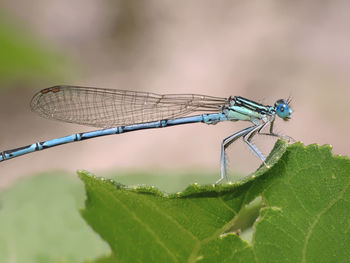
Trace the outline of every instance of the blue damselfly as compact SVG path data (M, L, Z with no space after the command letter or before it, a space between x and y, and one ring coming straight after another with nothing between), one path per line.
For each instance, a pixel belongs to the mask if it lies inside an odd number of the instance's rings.
M291 138L274 132L273 128L276 115L284 120L290 119L292 113L288 100L280 99L275 102L274 106L263 105L239 96L224 98L192 94L176 94L162 95L153 93L108 89L72 86L55 86L42 90L35 94L31 102L31 110L46 118L97 127L103 129L81 133L41 142L18 148L4 151L0 153L0 162L29 153L72 142L108 135L119 134L127 132L145 129L167 127L176 125L201 122L208 124L216 124L223 121L250 121L252 125L224 139L221 145L221 176L217 183L221 182L225 177L228 182L226 150L234 141L241 137L248 146L262 161L266 165L264 156L251 141L255 134L269 135L285 139ZM264 134L263 129L270 124L269 131Z

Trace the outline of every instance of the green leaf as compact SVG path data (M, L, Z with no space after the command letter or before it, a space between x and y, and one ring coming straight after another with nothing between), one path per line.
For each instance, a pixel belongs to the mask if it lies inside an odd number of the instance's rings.
M285 143L278 141L269 162L277 162L271 169L262 168L244 181L233 185L208 186L191 185L183 192L169 195L161 192L153 187L141 187L129 188L113 181L95 177L86 172L78 172L84 182L87 194L86 207L82 212L83 217L100 236L110 244L112 252L110 256L97 260L96 262L311 262L349 262L350 254L350 163L349 158L332 155L330 146L311 145L306 147L300 143L296 143L285 149ZM251 242L242 239L236 226L242 210L258 197L262 197L264 205L254 225L255 230ZM275 157L282 154L281 158Z

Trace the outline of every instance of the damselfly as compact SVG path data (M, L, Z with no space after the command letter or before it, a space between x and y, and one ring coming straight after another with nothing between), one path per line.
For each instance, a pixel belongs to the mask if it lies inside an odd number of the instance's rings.
M266 165L264 156L251 141L254 135L259 134L268 135L286 139L291 138L273 132L274 123L276 115L284 120L291 119L292 110L289 105L290 100L278 99L273 106L263 105L239 96L224 98L192 94L174 94L164 95L142 92L74 86L56 86L42 90L35 94L31 102L31 109L45 118L103 128L99 130L81 133L41 142L18 148L0 152L0 162L29 153L72 142L108 135L119 134L127 132L145 129L167 127L176 125L201 122L208 124L216 124L223 121L250 121L253 125L238 132L224 139L221 145L221 178L215 183L220 183L225 177L228 182L226 150L234 141L241 137L248 146L262 161ZM264 133L263 129L270 124L269 132Z

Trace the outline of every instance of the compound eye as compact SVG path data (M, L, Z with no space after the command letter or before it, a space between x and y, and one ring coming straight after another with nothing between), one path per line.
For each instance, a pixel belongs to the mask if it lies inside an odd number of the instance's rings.
M287 120L291 118L292 111L289 106L285 100L278 100L275 104L276 110L276 114L281 118L285 120Z

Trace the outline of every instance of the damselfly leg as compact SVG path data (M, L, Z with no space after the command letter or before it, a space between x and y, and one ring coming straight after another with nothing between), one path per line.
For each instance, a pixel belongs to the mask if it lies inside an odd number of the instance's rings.
M221 158L220 162L221 166L221 175L219 179L219 180L216 181L216 184L219 184L225 177L228 182L229 180L227 169L227 164L226 149L235 141L241 137L246 135L250 133L252 131L256 129L256 127L260 127L255 125L250 127L249 127L238 132L224 139L221 145Z

